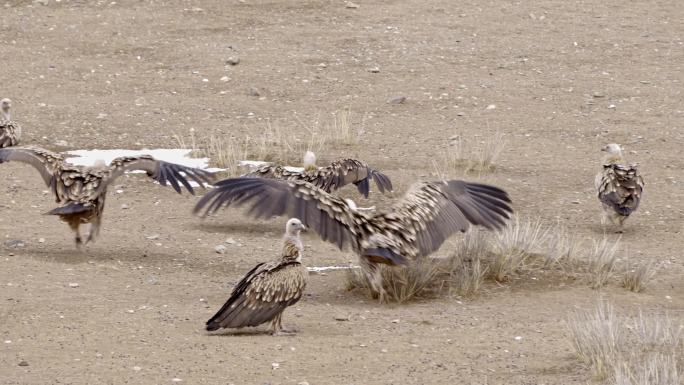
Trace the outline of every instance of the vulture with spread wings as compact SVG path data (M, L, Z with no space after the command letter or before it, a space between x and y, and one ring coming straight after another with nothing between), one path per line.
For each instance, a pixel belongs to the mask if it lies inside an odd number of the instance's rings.
M10 110L11 108L11 100L6 98L0 100L0 112L3 116L0 116L0 148L16 146L18 144L21 137L21 127L15 122L11 120Z
M283 311L288 307L298 302L302 296L307 283L308 272L301 262L303 247L299 234L305 228L299 219L291 218L286 225L286 231L283 241L283 247L280 258L275 261L260 263L246 274L233 289L230 297L222 307L206 324L206 331L213 331L222 328L240 328L250 326L256 326L270 321L272 326L272 333L275 335L292 333L282 327L281 320Z
M194 212L206 215L215 212L223 206L237 206L245 204L249 206L248 214L258 218L268 218L274 215L285 215L297 218L327 241L334 243L341 249L348 245L359 255L360 263L382 302L384 296L378 264L398 265L407 264L410 260L427 255L437 250L449 236L459 231L465 231L472 225L480 225L490 229L502 228L512 212L509 196L505 191L493 186L456 180L415 183L403 198L387 211L368 214L356 211L347 202L303 181L285 181L250 178L232 178L217 182L214 189L203 196L195 207Z
M370 190L370 180L374 180L378 188L381 193L390 192L393 190L391 180L384 174L370 167L363 162L353 159L341 159L331 163L329 166L318 168L314 166L305 167L302 172L290 171L284 167L279 165L265 165L260 167L254 171L243 176L287 180L304 181L312 184L329 193L341 188L346 185L353 183L361 194L368 198Z
M619 228L616 232L622 232L624 223L629 216L637 209L640 203L644 184L643 180L637 169L637 164L628 164L623 157L621 148L618 144L612 143L603 147L602 151L607 152L602 161L602 170L596 175L595 182L598 198L602 205L603 210L601 222L605 228L608 220Z
M92 241L99 231L108 186L118 177L127 171L141 170L162 185L170 184L179 194L183 185L192 195L194 191L188 179L192 180L202 186L213 179L211 174L203 170L157 160L150 156L119 157L115 159L108 165L103 164L90 167L78 166L67 163L61 155L36 147L17 147L0 149L0 163L15 161L29 164L38 170L44 181L54 195L59 206L46 214L57 215L68 224L75 233L75 240L77 247L83 243L79 230L81 224L90 223L89 235L84 242Z

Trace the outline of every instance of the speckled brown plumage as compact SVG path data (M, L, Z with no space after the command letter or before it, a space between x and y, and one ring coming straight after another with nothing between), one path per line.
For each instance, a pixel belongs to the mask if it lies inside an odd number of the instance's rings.
M105 202L107 186L126 171L133 170L142 170L163 185L170 184L180 194L182 184L190 193L194 192L187 179L193 180L201 185L211 182L210 174L205 171L156 160L149 156L115 158L108 166L94 167L77 166L67 163L61 155L36 147L16 147L0 149L0 162L17 161L30 164L38 170L46 184L53 193L59 206L47 213L60 216L76 233L76 245L83 243L79 233L80 224L91 223L90 233L85 242L91 241L98 234Z
M361 264L377 283L379 278L375 264L382 263L392 265L406 264L412 259L430 254L439 248L445 240L455 232L467 230L472 225L479 225L492 229L503 227L512 212L508 195L505 191L493 186L456 180L433 182L423 182L414 184L404 197L389 210L370 214L355 211L344 201L306 182L248 178L233 178L217 182L214 189L203 196L194 208L195 213L209 214L226 205L249 205L248 215L265 218L275 215L285 215L297 218L327 241L335 244L341 249L348 245L359 255ZM376 289L382 295L381 287L376 285Z
M602 159L602 170L596 175L595 183L597 190L597 195L603 209L602 224L606 225L607 220L618 226L618 232L621 232L625 221L638 207L640 203L644 185L643 179L639 173L636 164L628 164L622 156L622 152L619 146L615 144L604 146L603 150L609 153Z
M233 289L230 297L220 310L206 323L206 330L213 331L222 328L240 328L250 326L256 326L271 321L274 335L283 331L281 323L282 314L285 309L299 301L307 284L308 271L301 263L302 245L299 239L299 232L303 227L298 219L291 219L288 223L280 258L274 261L261 263L256 266L245 275Z
M21 132L22 134L21 126L16 122L11 119L10 111L11 107L11 100L7 99L2 99L0 102L0 148L11 147L18 145L21 138Z
M364 163L354 159L341 159L331 163L329 166L318 168L306 169L302 172L296 172L290 171L279 165L265 165L252 172L245 175L245 177L256 177L286 180L295 180L308 182L316 186L329 193L334 191L348 184L352 183L357 186L358 191L367 198L369 194L370 186L370 179L374 180L380 192L391 192L393 189L391 181L387 176Z

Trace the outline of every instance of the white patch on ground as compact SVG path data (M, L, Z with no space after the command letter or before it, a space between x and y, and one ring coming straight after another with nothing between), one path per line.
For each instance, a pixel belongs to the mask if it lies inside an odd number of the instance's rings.
M209 158L194 158L190 156L192 149L150 149L136 150L120 149L96 150L78 150L68 151L69 163L84 166L93 166L97 160L103 160L107 165L115 158L126 156L134 156L149 155L154 157L155 159L190 167L205 169L209 171L222 169L208 169Z
M331 266L311 267L307 267L308 272L315 272L317 273L330 270L346 270L357 269L361 267L354 265L350 265L346 266Z

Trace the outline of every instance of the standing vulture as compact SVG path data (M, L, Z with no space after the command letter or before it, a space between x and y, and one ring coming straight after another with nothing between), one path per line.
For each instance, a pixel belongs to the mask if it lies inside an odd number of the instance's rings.
M293 218L287 221L281 256L275 261L260 263L247 273L233 289L230 297L220 310L206 323L206 331L213 331L222 328L240 328L248 326L256 326L271 321L273 335L286 334L292 333L282 328L281 320L283 311L288 307L298 302L302 295L307 283L308 271L301 263L303 248L299 235L305 228L299 219Z
M315 155L311 152L307 152L304 159L304 172L288 171L285 167L278 165L265 165L243 176L288 180L295 180L308 182L320 188L329 193L351 183L357 186L358 191L367 199L370 191L370 179L374 180L380 192L391 192L393 188L390 179L384 174L355 159L341 159L333 162L328 166L319 168L315 166Z
M639 206L644 185L643 178L638 174L637 164L627 164L622 155L622 149L618 144L612 143L605 146L600 150L607 152L602 161L602 169L595 178L595 186L597 190L597 195L603 209L601 223L605 227L608 220L614 225L618 225L618 232L622 233L624 222Z
M11 108L11 100L6 98L0 100L0 122L0 148L16 146L20 140L21 134L21 127L15 122L11 120L10 110Z
M397 265L406 264L412 259L428 255L437 250L448 237L457 231L466 231L471 224L493 229L502 228L512 212L508 195L505 191L493 186L456 180L415 183L403 198L386 211L368 214L354 210L346 201L327 193L323 190L304 181L285 181L249 178L232 178L217 182L214 189L203 196L194 208L194 212L206 215L215 212L224 205L249 205L248 214L258 218L268 218L274 215L285 215L301 219L303 224L319 234L321 238L337 245L341 249L348 245L359 255L360 263L380 300L384 300L379 264Z
M0 162L17 161L30 164L38 170L44 181L54 195L59 206L46 214L59 215L62 220L67 222L76 235L75 241L78 248L82 243L79 228L81 224L90 223L90 230L85 242L92 241L99 232L107 189L112 182L126 171L137 170L145 171L151 177L162 185L170 184L180 194L182 184L191 194L195 194L188 180L189 178L201 185L211 182L211 174L202 170L156 160L150 156L120 157L113 160L108 166L103 164L92 167L77 166L67 163L61 155L36 147L14 148L0 149Z

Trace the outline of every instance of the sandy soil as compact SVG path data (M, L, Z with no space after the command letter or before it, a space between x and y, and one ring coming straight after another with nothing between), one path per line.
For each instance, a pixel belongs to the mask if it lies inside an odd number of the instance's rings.
M600 296L611 299L622 312L684 313L684 258L681 251L684 211L682 174L684 50L684 10L679 1L422 1L358 0L359 9L346 9L343 1L131 1L45 1L46 5L18 0L0 1L0 41L3 54L0 96L13 98L16 119L24 125L25 142L53 149L174 147L173 133L256 135L269 121L302 136L307 125L330 121L334 112L350 108L355 126L366 127L359 146L330 148L322 157L357 156L389 174L401 189L419 178L434 178L431 159L447 149L446 140L455 134L480 139L501 131L507 142L498 170L481 178L508 189L521 216L562 223L584 240L600 238L599 209L592 188L601 144L623 142L631 159L640 162L647 183L644 201L622 238L623 256L657 261L661 266L654 283L642 294L631 293L614 284L600 291L545 279L524 284L489 285L481 296L469 301L447 298L383 307L344 290L344 272L312 276L306 297L285 314L285 323L299 326L298 336L279 338L253 333L212 337L203 331L204 322L223 303L233 282L257 262L275 257L285 219L257 223L232 210L203 223L189 214L196 198L177 195L136 175L121 179L123 194L110 193L102 232L98 242L77 253L69 229L56 218L40 215L54 206L35 170L13 163L0 167L3 182L0 233L7 240L25 240L23 249L0 248L0 384L172 384L265 384L378 384L401 383L526 384L584 384L592 380L589 371L575 359L563 321L571 309L591 307ZM308 235L306 263L317 266L353 262L356 258ZM221 256L213 248L230 236L237 241ZM407 95L405 104L389 104L389 98ZM239 65L225 65L228 57L240 57ZM336 315L349 315L349 321L334 321ZM374 195L368 204L387 201Z

